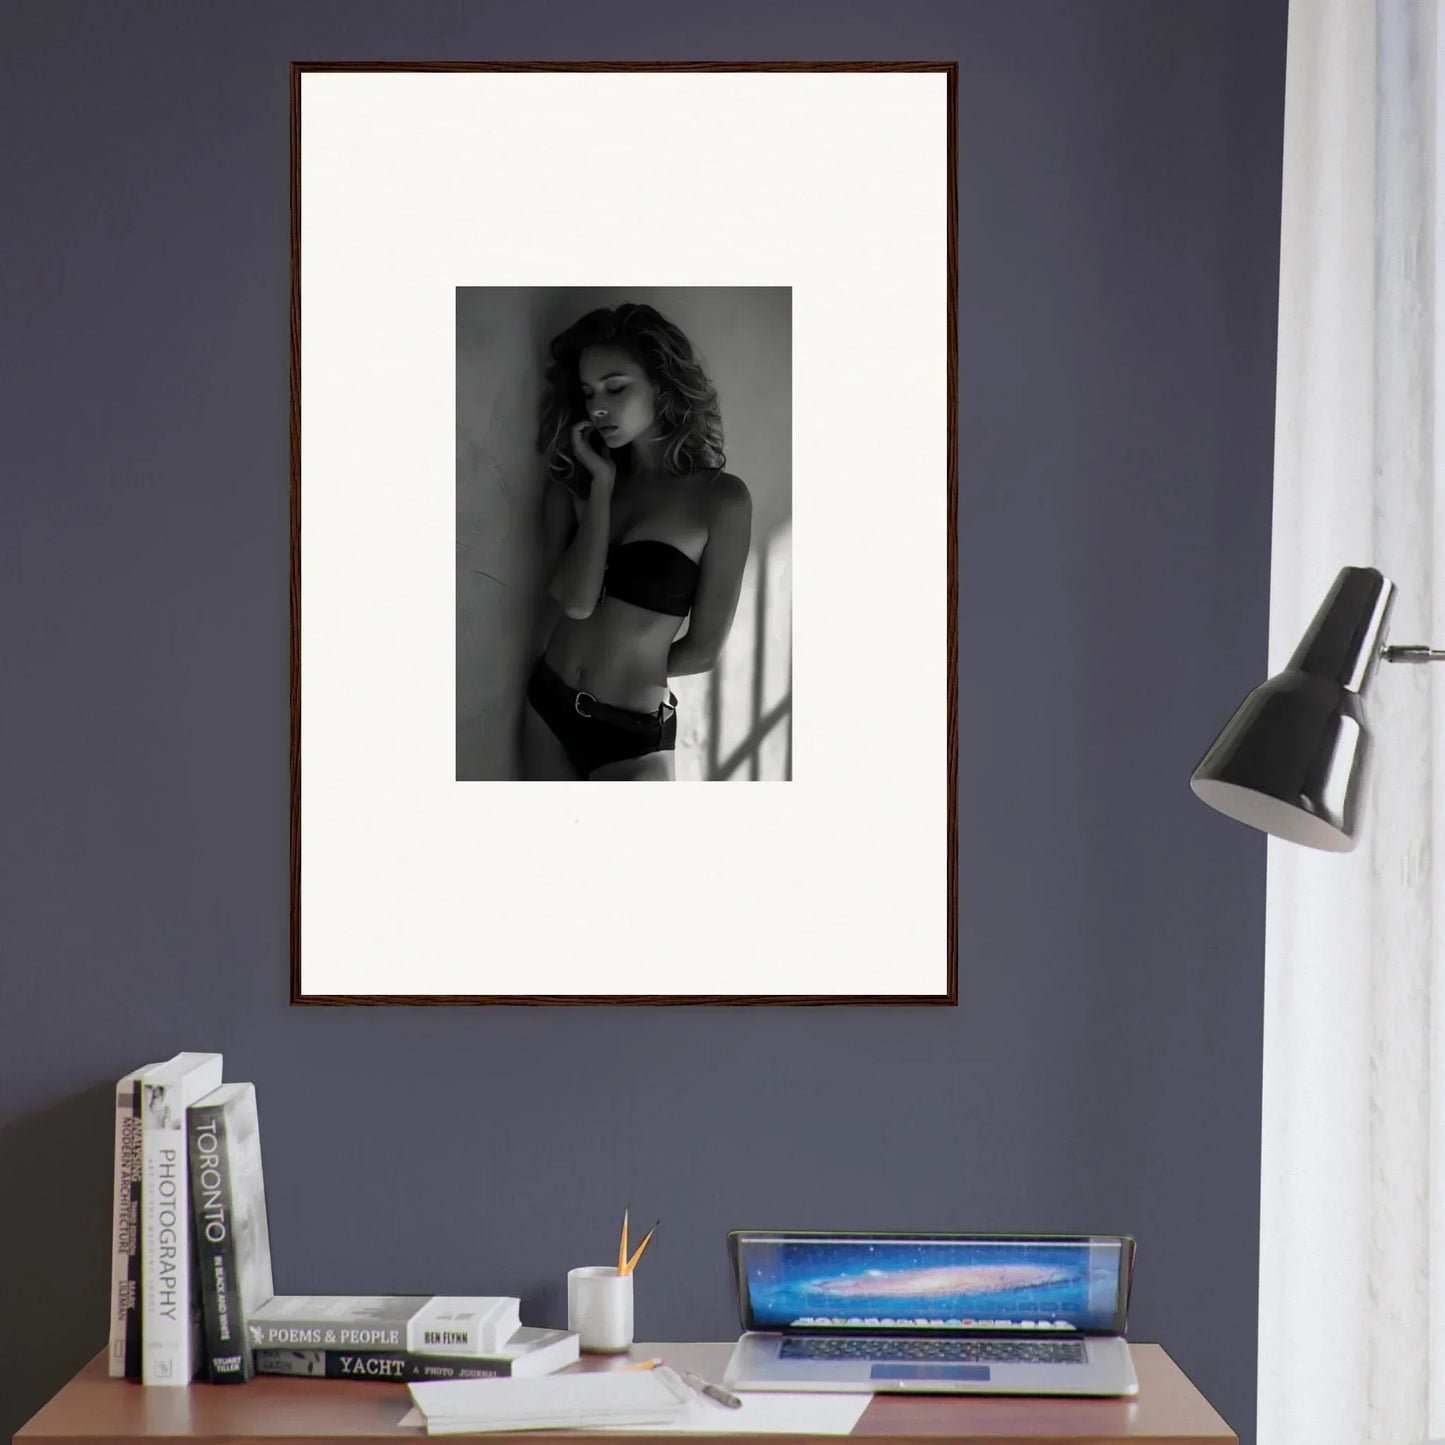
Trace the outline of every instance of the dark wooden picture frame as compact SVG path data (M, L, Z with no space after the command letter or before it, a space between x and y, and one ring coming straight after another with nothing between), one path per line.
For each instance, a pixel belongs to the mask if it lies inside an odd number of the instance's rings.
M957 837L958 548L957 319L958 259L956 134L958 69L956 62L662 62L294 63L291 68L290 109L291 283L290 411L291 445L290 518L290 1000L297 1005L427 1005L490 1004L535 1005L952 1005L958 1002ZM849 73L942 75L946 81L946 177L939 177L938 201L946 207L946 275L937 277L947 347L939 368L947 395L938 422L944 428L938 496L943 515L932 514L946 535L946 655L936 660L946 688L946 706L927 725L947 728L938 756L945 762L936 786L946 795L946 835L941 852L946 859L946 957L929 964L936 986L903 994L883 992L770 992L756 986L735 994L714 988L706 993L552 991L541 993L442 991L412 994L374 981L342 989L302 977L303 841L302 741L303 651L302 646L303 476L302 350L303 338L302 91L305 76L626 73L726 74L739 72L782 72L798 75ZM877 959L879 970L888 969L890 960Z

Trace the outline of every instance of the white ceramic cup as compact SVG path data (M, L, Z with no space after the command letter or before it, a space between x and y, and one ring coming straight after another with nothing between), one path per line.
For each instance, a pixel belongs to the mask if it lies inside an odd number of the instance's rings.
M616 1353L627 1351L633 1340L633 1278L631 1274L621 1275L615 1266L591 1266L570 1269L567 1282L568 1310L568 1329L578 1333L580 1348L587 1352Z

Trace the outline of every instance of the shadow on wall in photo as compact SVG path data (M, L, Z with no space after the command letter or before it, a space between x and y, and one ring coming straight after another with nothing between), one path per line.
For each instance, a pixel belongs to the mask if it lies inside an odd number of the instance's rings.
M766 665L768 660L769 610L767 558L770 538L756 556L754 595L752 600L751 677L747 709L747 725L743 736L722 753L724 681L721 664L709 674L705 779L710 781L757 780L764 778L764 746L777 728L785 729L785 752L780 775L782 780L792 779L792 697L791 648L789 652L786 690L770 707L765 696ZM774 646L780 646L791 634L786 626L773 630Z

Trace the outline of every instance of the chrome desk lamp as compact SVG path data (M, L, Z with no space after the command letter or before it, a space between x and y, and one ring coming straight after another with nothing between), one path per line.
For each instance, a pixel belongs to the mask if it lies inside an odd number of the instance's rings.
M1221 813L1289 841L1327 851L1346 852L1355 846L1357 817L1371 745L1362 698L1380 660L1415 663L1445 660L1445 650L1421 646L1385 646L1384 637L1396 586L1373 567L1343 567L1284 670L1251 691L1204 755L1189 780L1195 794Z

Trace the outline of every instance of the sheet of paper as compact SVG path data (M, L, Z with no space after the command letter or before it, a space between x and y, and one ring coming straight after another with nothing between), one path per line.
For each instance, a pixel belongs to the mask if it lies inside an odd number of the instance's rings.
M703 1397L692 1402L680 1420L653 1426L640 1425L605 1427L619 1432L650 1431L743 1434L850 1434L872 1397L866 1394L840 1394L753 1392L741 1395L744 1403L740 1409L729 1409ZM402 1428L425 1429L423 1414L413 1406L397 1424Z
M739 1434L745 1433L802 1435L849 1434L873 1397L868 1394L825 1394L821 1393L757 1391L739 1394L744 1405L733 1410L702 1396L692 1401L679 1421L660 1425L605 1428L621 1430Z

